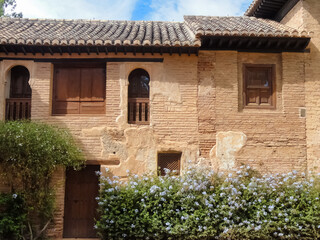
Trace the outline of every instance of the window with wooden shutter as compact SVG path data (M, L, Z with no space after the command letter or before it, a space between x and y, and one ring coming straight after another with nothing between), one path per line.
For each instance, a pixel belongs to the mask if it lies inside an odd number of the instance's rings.
M105 113L105 99L106 81L105 64L90 64L60 65L55 65L53 88L53 114L101 114Z
M131 72L129 76L128 97L128 123L137 124L149 124L149 86L150 78L148 72L142 69L136 69Z
M177 153L158 153L158 167L160 171L161 176L164 176L165 174L165 169L169 169L171 172L175 172L178 176L180 173L180 168L181 156L181 152Z
M266 65L248 64L244 64L243 76L244 82L243 86L244 94L244 108L275 108L275 65Z

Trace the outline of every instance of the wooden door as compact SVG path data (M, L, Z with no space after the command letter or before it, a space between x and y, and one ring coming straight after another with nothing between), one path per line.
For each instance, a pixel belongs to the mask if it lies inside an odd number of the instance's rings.
M98 195L99 189L98 181L98 177L95 172L100 170L100 166L94 165L89 165L83 169L79 171L75 171L71 169L67 170L66 175L65 205L64 220L64 232L63 237L68 238L89 238L96 237L96 232L94 228L94 221L97 217L97 200L95 199Z

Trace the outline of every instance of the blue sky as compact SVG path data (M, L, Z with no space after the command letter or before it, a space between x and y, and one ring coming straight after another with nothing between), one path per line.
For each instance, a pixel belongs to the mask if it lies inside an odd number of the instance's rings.
M241 16L250 4L252 0L16 0L17 4L17 11L22 12L25 18L46 18L69 19L86 19L109 20L142 20L165 21L183 21L183 15L200 15L223 16Z

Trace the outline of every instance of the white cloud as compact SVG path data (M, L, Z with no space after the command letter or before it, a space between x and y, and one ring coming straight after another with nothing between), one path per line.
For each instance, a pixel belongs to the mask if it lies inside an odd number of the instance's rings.
M249 6L251 0L165 0L167 1L159 0L152 0L150 7L154 10L149 14L148 19L152 20L161 21L183 21L183 15L196 15L219 16L234 16L243 14L243 9L242 9L244 5Z
M23 12L23 17L30 18L46 18L69 19L95 19L118 20L126 20L130 19L135 6L137 0L119 0L76 0L16 0L17 4L16 12Z

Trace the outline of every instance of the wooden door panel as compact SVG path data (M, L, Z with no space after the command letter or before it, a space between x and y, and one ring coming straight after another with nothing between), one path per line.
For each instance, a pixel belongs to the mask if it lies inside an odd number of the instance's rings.
M94 219L97 218L97 202L95 198L98 196L99 187L98 183L98 178L94 172L100 170L100 166L90 165L85 168L79 171L75 171L71 169L66 171L66 181L65 204L64 227L64 234L63 234L65 238L87 238L96 237L96 232L94 228Z

